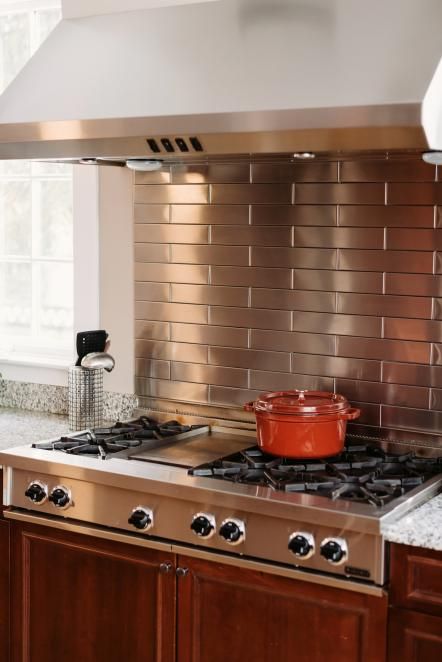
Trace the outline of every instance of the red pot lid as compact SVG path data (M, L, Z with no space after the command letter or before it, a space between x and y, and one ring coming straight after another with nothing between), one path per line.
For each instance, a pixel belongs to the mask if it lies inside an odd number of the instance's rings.
M255 411L270 412L274 413L298 415L309 414L328 414L344 410L350 407L349 403L345 397L341 395L329 392L311 391L294 390L292 391L271 392L260 395L255 403Z

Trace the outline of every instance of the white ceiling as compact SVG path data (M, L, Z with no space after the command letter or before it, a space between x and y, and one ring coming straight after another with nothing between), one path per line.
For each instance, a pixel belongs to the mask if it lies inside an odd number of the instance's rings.
M220 0L61 0L62 4L63 18L69 18L123 12L142 9L167 6L219 1Z

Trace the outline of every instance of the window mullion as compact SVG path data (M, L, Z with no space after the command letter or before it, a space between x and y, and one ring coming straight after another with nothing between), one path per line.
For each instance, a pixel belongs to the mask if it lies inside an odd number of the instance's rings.
M32 290L32 336L37 338L40 328L40 295L41 291L40 284L40 262L38 259L41 253L40 241L41 233L41 181L38 179L31 179L32 200L31 247Z

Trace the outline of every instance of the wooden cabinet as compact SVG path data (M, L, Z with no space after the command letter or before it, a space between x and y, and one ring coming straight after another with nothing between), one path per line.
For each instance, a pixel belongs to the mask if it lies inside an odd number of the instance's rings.
M162 573L159 566L163 563L173 564L173 557L162 552L36 526L30 526L14 523L12 547L13 562L12 581L13 628L12 637L13 662L116 662L173 662L175 642L175 576L174 572Z
M387 601L344 590L332 588L212 562L179 556L178 565L189 572L178 580L178 662L274 662L279 659L288 662L382 662L385 658Z
M124 662L274 662L279 659L288 662L381 662L385 661L387 600L238 567L234 565L175 555L137 546L44 527L13 522L11 526L13 565L12 578L13 662Z
M0 660L3 662L8 662L9 658L9 644L10 622L10 608L9 599L10 595L9 591L10 585L9 571L10 565L10 527L9 523L1 518L1 511L0 513Z
M389 622L388 627L388 662L431 662L442 659L442 553L404 545L391 545L391 576Z

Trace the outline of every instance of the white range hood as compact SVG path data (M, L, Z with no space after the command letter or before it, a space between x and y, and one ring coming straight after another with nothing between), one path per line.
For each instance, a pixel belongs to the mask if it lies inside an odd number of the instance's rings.
M427 94L442 53L442 2L438 0L264 0L220 0L69 19L64 19L0 98L0 158L127 157L187 158L196 156L267 152L442 148L441 68ZM426 94L424 119L428 127L426 138L422 123L422 103Z

